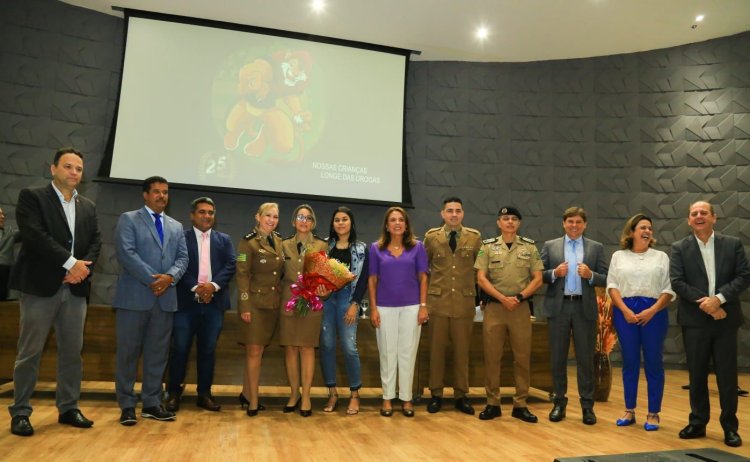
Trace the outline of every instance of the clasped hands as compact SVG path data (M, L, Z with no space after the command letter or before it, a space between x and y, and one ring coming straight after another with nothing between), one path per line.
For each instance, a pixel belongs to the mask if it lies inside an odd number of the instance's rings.
M75 285L81 283L89 276L91 272L88 267L93 263L91 261L77 260L75 264L66 273L63 280L63 283Z
M155 296L160 296L166 292L166 291L171 285L174 279L170 274L155 274L151 276L155 280L149 286Z
M698 303L700 309L704 312L709 315L715 320L720 320L726 318L727 314L725 310L721 307L721 302L719 298L715 296L708 297L702 297L695 302Z
M216 288L213 283L209 282L205 282L201 283L198 283L194 292L196 296L198 302L203 303L209 303L212 299L216 290Z
M577 274L586 280L590 280L593 276L593 271L584 263L579 263L576 270ZM567 276L569 270L568 266L569 266L567 261L560 264L555 268L554 273L557 278L562 278Z

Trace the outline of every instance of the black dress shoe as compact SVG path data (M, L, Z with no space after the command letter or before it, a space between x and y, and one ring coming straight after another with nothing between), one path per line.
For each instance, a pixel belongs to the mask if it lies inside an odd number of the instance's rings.
M382 408L380 410L380 415L384 417L391 417L393 414L393 410L392 408L388 409Z
M592 425L596 424L597 420L596 416L592 408L586 408L582 410L582 414L583 414L582 420L585 425Z
M512 413L512 417L519 419L525 422L532 423L537 423L539 418L530 412L527 407L514 407Z
M291 406L285 405L283 408L283 413L290 413L294 412L296 408L300 405L301 401L301 397L299 397L295 404Z
M246 412L247 416L249 417L253 417L258 415L258 412L260 408L252 409L248 408Z
M463 413L470 415L475 415L475 410L468 401L468 399L464 397L455 400L454 405L455 408Z
M727 446L734 447L740 447L742 444L742 440L739 434L735 431L726 431L724 441Z
M11 425L11 433L18 436L30 436L34 434L34 430L31 424L28 416L22 415L12 416Z
M135 412L135 408L126 408L122 410L119 422L122 426L132 426L136 425L137 421Z
M501 411L500 406L491 405L487 405L483 411L479 415L479 420L489 420L493 419L502 415Z
M94 422L84 417L79 409L71 409L62 414L58 415L58 423L70 425L74 427L81 428L88 428L92 427Z
M706 436L706 429L704 425L698 425L690 424L685 427L679 432L679 439L692 439L701 438Z
M301 409L300 410L299 412L302 417L310 417L312 414L312 409L305 410Z
M175 412L179 411L181 399L181 393L175 392L176 393L169 392L167 398L164 402L164 406L167 411L171 412Z
M163 406L159 405L153 407L143 408L141 415L144 418L148 418L160 421L173 421L177 419L174 413L169 411L165 410Z
M552 422L559 422L566 418L566 407L563 405L555 404L549 415L549 420Z
M197 406L210 411L216 412L221 410L221 406L215 402L213 398L209 393L205 395L200 395L197 397L196 404Z
M249 401L241 392L239 395L239 400L241 407L241 409L244 409L249 407Z
M430 401L427 407L427 408L428 413L436 413L440 411L442 406L442 397L434 396L433 396Z
M415 416L415 412L413 408L407 408L403 406L402 407L402 414L406 417L407 417L411 418Z

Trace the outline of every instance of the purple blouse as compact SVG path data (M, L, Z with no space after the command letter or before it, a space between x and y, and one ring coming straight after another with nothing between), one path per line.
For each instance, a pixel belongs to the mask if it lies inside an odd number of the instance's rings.
M371 243L369 265L369 275L378 275L376 301L378 306L395 307L418 305L420 301L419 273L428 273L428 261L426 252L422 242L418 240L416 245L410 249L404 249L403 253L396 259L387 249L379 250L377 242Z

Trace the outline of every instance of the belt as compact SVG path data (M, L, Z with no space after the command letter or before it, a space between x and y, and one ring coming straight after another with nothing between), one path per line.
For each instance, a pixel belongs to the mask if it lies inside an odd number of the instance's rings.
M578 301L582 300L582 296L580 295L564 295L563 298L563 300L568 301Z

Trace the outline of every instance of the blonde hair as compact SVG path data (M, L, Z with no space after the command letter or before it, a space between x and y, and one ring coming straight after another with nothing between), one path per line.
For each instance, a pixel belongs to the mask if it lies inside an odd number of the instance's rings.
M312 224L312 231L316 228L317 223L317 219L314 211L310 205L306 204L301 204L294 209L291 222L293 228L295 229L296 218L300 210L305 209L309 211L313 219Z
M259 223L259 217L263 216L266 212L272 208L276 208L278 211L279 209L278 203L271 202L267 202L262 204L261 204L258 209L255 216L256 219L256 223Z
M636 227L640 221L645 220L649 222L653 226L651 218L641 213L638 213L627 220L625 225L621 234L620 243L622 249L632 249L633 243L633 235ZM648 246L651 247L657 242L652 236Z

